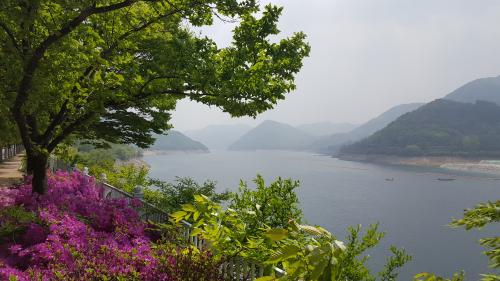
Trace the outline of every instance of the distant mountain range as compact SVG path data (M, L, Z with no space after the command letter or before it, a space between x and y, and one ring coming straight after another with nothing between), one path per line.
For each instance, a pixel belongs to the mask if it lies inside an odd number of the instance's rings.
M497 129L495 123L497 119L495 104L500 105L500 76L478 79L464 85L443 98L428 104L420 103L401 104L390 109L360 126L344 123L323 122L294 126L274 121L265 121L254 128L247 125L212 125L203 129L186 131L188 137L176 132L168 139L163 140L155 145L170 149L185 150L207 150L206 146L215 149L246 150L272 149L285 150L303 150L327 154L336 155L344 146L343 153L367 153L441 155L447 155L454 153L470 155L479 151L495 151L495 147L489 144L488 131L495 137ZM446 146L451 150L438 149L439 144ZM489 116L490 120L482 119ZM486 101L492 103L484 103L479 101Z
M414 111L403 115L378 132L367 138L342 148L341 154L375 154L409 156L475 156L487 157L500 156L500 76L475 80L459 88L441 99L427 104Z
M327 154L335 154L343 146L362 139L385 127L388 124L407 112L414 110L424 104L422 103L414 103L401 105L394 107L377 117L358 127L354 125L346 123L338 123L324 122L301 125L295 127L287 124L274 121L265 121L245 134L233 144L229 146L229 150L269 150L273 149L286 150L301 150Z
M252 128L251 126L242 124L238 124L234 125L211 125L199 130L191 130L183 132L188 136L193 139L201 142L207 146L211 149L226 149L233 143Z
M155 135L156 140L154 144L149 149L153 150L168 151L193 151L208 152L208 148L200 142L194 140L175 130L170 130L172 131L168 131L167 135Z
M287 124L269 120L262 123L255 128L248 125L239 124L233 125L211 125L202 129L194 130L189 130L184 132L187 136L204 144L210 148L219 150L228 149L233 150L262 149L301 150L305 148L321 136L351 131L357 126L349 123L334 123L329 121L292 126ZM244 135L251 132L252 133L244 137ZM295 139L290 137L295 135Z
M265 150L299 150L304 148L309 144L314 141L315 137L293 126L286 124L268 120L262 123L245 134L235 142L229 146L229 150L256 150L260 149Z
M304 132L313 136L323 136L335 134L340 133L345 133L351 131L357 127L357 125L349 123L342 123L322 122L314 123L300 125L296 127Z
M383 128L402 115L417 109L424 104L422 103L412 103L410 104L404 104L393 107L380 115L361 125L348 133L334 134L320 138L307 147L307 150L327 154L334 154L338 152L342 146L353 143L371 135L377 131Z

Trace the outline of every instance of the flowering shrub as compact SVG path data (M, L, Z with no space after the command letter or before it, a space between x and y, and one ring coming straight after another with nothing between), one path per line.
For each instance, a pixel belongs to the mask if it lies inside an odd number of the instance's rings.
M207 253L200 253L196 250L188 251L179 251L172 245L154 243L146 231L146 224L141 221L136 211L141 202L136 201L129 202L123 199L102 199L99 187L79 173L58 173L49 176L48 189L45 195L33 194L29 183L16 189L0 190L3 210L18 210L9 219L0 219L0 229L6 229L13 225L12 220L17 219L15 231L10 231L7 235L3 235L0 250L0 280L98 280L220 280L218 273L218 262ZM195 273L189 271L196 268Z

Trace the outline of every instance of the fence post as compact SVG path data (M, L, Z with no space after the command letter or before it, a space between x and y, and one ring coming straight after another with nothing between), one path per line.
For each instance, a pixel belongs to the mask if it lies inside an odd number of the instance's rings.
M83 172L84 179L84 183L87 184L89 183L89 169L88 167L84 167L82 172Z
M102 198L105 198L106 193L106 189L105 184L107 181L107 177L106 173L102 172L104 173L101 173L99 177L101 189L102 190L101 195Z
M143 190L142 186L136 186L134 189L133 193L133 197L136 199L143 200L144 197Z
M103 185L107 180L107 177L106 172L105 174L104 172L100 174L100 180Z

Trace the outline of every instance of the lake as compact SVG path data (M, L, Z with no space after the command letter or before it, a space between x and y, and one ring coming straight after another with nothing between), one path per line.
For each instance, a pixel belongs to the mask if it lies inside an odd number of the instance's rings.
M193 178L199 181L210 180L217 181L219 190L236 190L240 179L250 182L257 174L261 174L267 181L280 177L300 180L301 184L298 193L307 223L321 225L331 231L339 238L345 237L347 226L360 224L364 226L379 222L381 231L388 232L381 244L370 253L371 258L370 267L379 270L389 253L388 249L391 244L405 248L414 258L403 270L399 280L411 280L411 276L419 272L426 271L449 275L454 271L465 270L467 280L479 280L478 274L488 272L486 257L480 253L484 250L477 242L478 238L498 234L500 230L499 225L478 231L465 231L461 229L452 229L447 226L452 217L461 217L464 209L475 206L478 202L500 199L500 182L488 176L450 172L438 169L383 166L338 160L330 157L313 155L308 153L284 151L264 151L248 152L214 151L210 153L192 154L184 153L153 156L145 156L144 160L151 166L151 176L169 181L174 180L176 176ZM443 178L457 178L453 181L438 181ZM394 181L385 181L392 177Z

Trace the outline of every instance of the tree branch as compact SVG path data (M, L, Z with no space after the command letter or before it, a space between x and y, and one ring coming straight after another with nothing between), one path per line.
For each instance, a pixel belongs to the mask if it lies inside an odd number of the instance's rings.
M143 93L145 88L151 83L157 80L164 79L177 79L181 77L173 76L155 76L157 77L153 77L144 83L141 87L139 91L139 93Z
M5 23L1 22L0 21L0 26L6 33L10 38L14 47L16 48L19 53L21 53L21 49L20 49L16 39L13 32L10 29Z
M27 62L24 68L24 74L19 87L18 92L13 109L14 114L21 114L21 109L28 97L29 91L32 87L33 77L40 61L49 47L60 39L67 35L89 17L95 14L110 12L116 10L129 6L137 2L139 0L124 0L123 2L101 7L96 7L95 5L86 8L81 11L79 15L74 18L67 23L59 30L51 34L43 41L40 44L34 51L31 57Z
M41 141L42 145L46 145L49 142L52 135L56 127L64 122L66 118L67 108L67 104L68 106L69 99L66 99L62 105L59 111L47 128L41 138Z
M192 97L190 98L199 97L219 97L219 95L215 94L206 93L200 92L202 93L192 93L181 91L182 90L166 89L168 90L164 90L156 92L148 92L150 93L144 92L140 93L134 96L135 99L140 100L162 95L169 95L183 97Z
M38 123L35 116L32 114L27 116L27 123L30 128L31 134L31 139L35 140L36 142L39 138L39 132Z
M83 115L65 128L64 128L62 132L50 142L47 146L47 151L52 152L57 146L60 143L72 133L78 129L78 128L95 115L95 112L87 112L87 113Z

